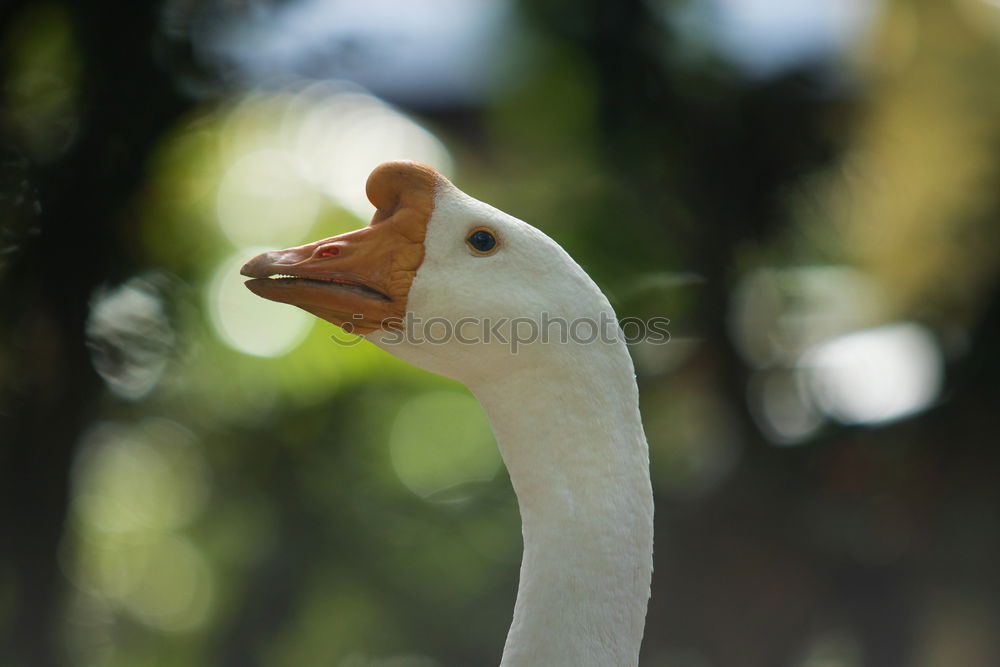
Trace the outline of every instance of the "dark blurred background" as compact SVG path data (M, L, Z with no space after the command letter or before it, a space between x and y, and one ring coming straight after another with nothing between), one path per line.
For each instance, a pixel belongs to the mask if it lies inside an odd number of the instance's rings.
M174 0L124 3L7 1L0 12L0 664L14 666L459 666L497 663L511 613L521 548L516 505L481 408L462 387L405 365L294 309L257 299L242 287L237 267L261 248L287 247L364 225L372 210L363 195L367 172L386 158L430 162L468 192L540 227L568 249L608 292L620 316L670 317L670 343L634 346L657 497L656 569L641 664L656 667L982 667L1000 665L1000 297L1000 5L994 0L423 0Z

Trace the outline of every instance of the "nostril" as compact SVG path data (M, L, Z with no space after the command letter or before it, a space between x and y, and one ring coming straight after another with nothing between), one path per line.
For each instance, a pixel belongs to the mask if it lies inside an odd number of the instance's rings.
M335 256L339 254L340 250L339 247L331 245L332 246L327 246L319 250L317 256L322 258Z

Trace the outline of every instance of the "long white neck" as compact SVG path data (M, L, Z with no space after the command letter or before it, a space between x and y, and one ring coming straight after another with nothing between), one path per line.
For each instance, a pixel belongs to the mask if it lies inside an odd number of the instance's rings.
M547 345L543 362L470 387L489 416L521 509L524 549L516 604L501 666L610 667L636 665L643 632L652 568L653 503L649 477L648 450L640 419L633 367L624 344Z

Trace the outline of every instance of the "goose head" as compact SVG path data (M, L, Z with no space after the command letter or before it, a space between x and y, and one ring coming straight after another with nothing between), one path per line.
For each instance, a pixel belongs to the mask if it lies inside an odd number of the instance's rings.
M367 195L377 209L369 226L302 246L263 253L243 266L248 288L264 298L294 305L364 337L407 362L464 383L477 396L489 416L519 504L525 546L514 616L504 650L503 665L637 665L652 566L652 496L648 472L648 452L641 424L634 371L609 302L588 276L555 242L535 228L465 194L428 166L412 162L392 162L377 167L367 181Z
M391 353L415 365L469 384L538 364L543 353L538 343L569 343L571 325L585 339L602 326L601 338L618 331L613 312L602 292L560 246L536 228L464 193L431 167L416 162L400 161L381 164L369 177L365 191L376 210L370 224L362 229L292 248L266 252L250 260L242 269L249 289L263 298L295 305L350 332L357 333Z

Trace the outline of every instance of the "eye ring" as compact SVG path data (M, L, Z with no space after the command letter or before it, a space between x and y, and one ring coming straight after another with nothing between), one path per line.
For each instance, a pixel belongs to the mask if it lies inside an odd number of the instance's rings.
M499 248L499 242L494 231L486 227L480 226L470 231L466 238L466 243L473 253L480 256L486 256L495 253Z

